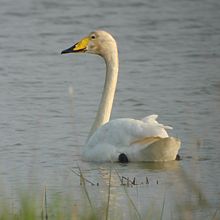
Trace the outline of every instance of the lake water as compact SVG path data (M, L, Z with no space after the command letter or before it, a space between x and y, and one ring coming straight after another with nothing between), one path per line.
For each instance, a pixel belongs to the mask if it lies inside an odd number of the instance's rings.
M111 165L121 175L144 183L146 175L150 183L128 188L128 192L141 214L147 211L152 206L160 212L165 198L163 219L171 219L176 204L188 204L193 208L185 219L212 219L220 204L220 35L220 0L183 1L167 0L162 1L140 0L112 0L81 1L73 0L21 0L17 2L10 0L0 0L0 141L0 171L1 197L15 199L17 191L22 188L34 189L41 192L46 185L49 193L72 194L76 204L81 198L79 191L79 177L70 170L79 166L86 177L91 181L100 183L99 187L88 187L92 198L98 203L106 192L106 183ZM118 42L120 63L120 71L112 118L127 117L140 119L152 113L159 114L159 121L175 128L169 133L182 139L182 146L180 152L183 160L169 163L146 164L129 164L125 166L82 162L80 156L80 150L86 139L95 115L103 84L105 69L103 61L97 56L78 54L61 57L60 52L75 43L82 37L96 29L104 29L112 33ZM119 207L128 200L117 176L116 171L112 171L112 198Z

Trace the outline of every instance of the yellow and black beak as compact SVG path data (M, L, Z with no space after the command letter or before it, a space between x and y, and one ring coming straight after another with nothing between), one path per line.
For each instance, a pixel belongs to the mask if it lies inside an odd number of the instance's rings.
M71 47L67 49L62 51L61 54L73 53L82 52L86 52L87 50L87 49L89 42L89 37L86 37L84 38L77 43Z

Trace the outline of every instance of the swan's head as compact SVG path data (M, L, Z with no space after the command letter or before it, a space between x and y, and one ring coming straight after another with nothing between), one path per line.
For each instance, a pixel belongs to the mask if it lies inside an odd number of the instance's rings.
M99 55L105 58L107 56L110 54L117 52L117 47L116 42L112 36L112 35L105 31L99 30L98 31L92 32L87 36L82 39L71 47L61 52L61 54L72 53L90 53Z

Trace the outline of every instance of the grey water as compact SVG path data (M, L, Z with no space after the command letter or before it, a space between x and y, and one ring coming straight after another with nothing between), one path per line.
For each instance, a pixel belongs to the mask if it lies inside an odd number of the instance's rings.
M80 166L87 178L95 182L104 182L98 187L90 189L93 196L105 193L104 183L109 172L109 164L88 163L81 160L80 149L85 142L96 112L102 89L105 74L105 67L102 59L96 56L80 54L60 56L61 51L71 46L91 31L101 28L112 33L118 42L120 63L120 72L117 90L112 114L112 118L129 117L139 119L151 114L159 114L159 121L175 128L169 133L182 139L180 154L183 160L169 163L114 165L120 175L132 178L136 177L137 181L144 182L147 175L150 184L129 188L128 192L141 213L152 205L161 208L165 197L164 219L170 219L171 208L178 202L193 204L192 219L211 218L220 205L220 55L220 1L216 0L193 1L189 0L178 1L170 0L135 0L110 1L104 0L84 1L68 0L22 0L18 2L10 0L0 0L0 151L0 196L12 199L16 198L16 193L20 188L43 190L46 185L48 191L63 194L73 194L76 203L81 198L78 192L79 178L70 170ZM116 174L114 180L113 196L116 201L125 201L127 196L117 188L120 184ZM201 198L208 203L208 208L200 208ZM191 189L196 185L197 191Z

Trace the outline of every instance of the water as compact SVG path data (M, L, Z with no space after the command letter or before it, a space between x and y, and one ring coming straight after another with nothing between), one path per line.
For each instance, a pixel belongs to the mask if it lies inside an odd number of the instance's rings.
M11 0L1 0L0 15L0 138L0 180L2 188L1 194L11 199L15 198L17 190L23 187L36 188L43 191L45 184L49 191L61 193L73 193L76 202L81 198L78 192L79 182L78 177L72 173L71 168L79 165L89 179L95 182L104 182L109 170L109 164L98 164L82 162L80 158L80 148L84 143L94 118L104 79L104 63L99 57L88 55L78 55L60 56L60 52L74 43L94 29L104 29L112 33L117 40L120 54L120 72L118 86L113 109L112 118L129 117L138 119L153 113L159 114L161 123L172 125L174 129L170 134L180 137L182 141L181 153L183 161L157 165L147 164L130 164L126 166L114 165L121 175L135 177L141 182L147 176L152 184L134 189L129 187L129 192L141 213L152 204L157 204L160 211L166 194L165 218L169 219L173 205L172 200L188 203L198 203L199 193L192 189L193 182L199 187L209 204L209 209L194 208L193 212L194 220L212 216L219 205L220 199L220 160L219 139L220 125L220 12L220 4L219 0L186 1L160 0L152 1L110 1L34 0L20 0L18 4ZM118 192L118 179L115 173L114 179L116 188L113 189L113 194L118 202L126 200L123 191ZM104 193L105 186L91 189L91 194Z

